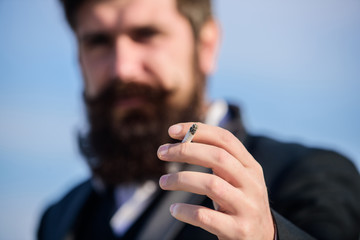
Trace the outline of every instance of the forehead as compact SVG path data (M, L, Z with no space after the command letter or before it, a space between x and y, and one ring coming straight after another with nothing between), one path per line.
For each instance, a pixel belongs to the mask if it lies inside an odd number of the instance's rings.
M84 31L106 29L110 30L115 29L120 29L125 30L128 28L137 27L146 25L167 26L171 25L175 27L178 21L185 21L185 19L178 11L176 4L176 0L103 0L91 1L80 8L76 21L76 31L80 34Z

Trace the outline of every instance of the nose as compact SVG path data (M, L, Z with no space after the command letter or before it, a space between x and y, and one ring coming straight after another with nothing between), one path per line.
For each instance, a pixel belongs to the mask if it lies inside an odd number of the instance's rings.
M141 56L141 50L131 39L124 36L125 37L119 37L116 42L114 48L113 57L111 67L111 74L114 79L118 79L124 82L139 81L137 82L144 80L143 66L143 62Z

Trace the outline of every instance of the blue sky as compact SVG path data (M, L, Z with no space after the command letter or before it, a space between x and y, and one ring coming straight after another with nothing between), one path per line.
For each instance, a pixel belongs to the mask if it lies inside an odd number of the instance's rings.
M222 24L223 37L218 69L209 81L209 99L224 98L242 106L245 124L251 133L268 135L284 141L295 141L311 146L318 146L337 150L349 157L360 167L360 27L360 2L354 0L286 1L216 1L216 12ZM88 172L77 150L75 135L84 123L81 99L81 77L78 70L75 41L64 21L61 10L55 0L1 0L0 5L0 177L0 239L34 239L34 234L39 216L47 204L61 196L67 189L87 176Z

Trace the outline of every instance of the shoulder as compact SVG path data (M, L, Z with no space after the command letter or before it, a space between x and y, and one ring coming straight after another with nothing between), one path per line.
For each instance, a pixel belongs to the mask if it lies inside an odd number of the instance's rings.
M271 187L276 185L280 182L283 182L285 177L290 177L292 178L299 177L303 178L307 174L312 174L316 172L320 174L334 174L353 175L356 179L359 174L353 163L346 157L332 150L310 147L305 146L297 143L288 143L262 136L253 136L249 135L246 139L245 144L248 150L263 167L265 177L270 188Z
M54 203L46 210L45 214L54 213L63 213L73 204L75 200L84 195L88 194L92 190L91 181L89 180L83 181L85 182L80 183L74 187L69 191L58 201Z
M352 239L359 234L358 225L360 221L360 208L359 204L360 198L360 176L358 171L354 164L346 157L334 151L325 149L307 147L299 144L291 143L284 143L265 137L255 137L251 136L248 140L249 151L251 151L255 159L258 160L263 167L264 173L268 188L270 201L272 208L289 221L315 237L326 239ZM275 217L279 227L279 234L283 236L292 229L288 224L284 224L280 217Z
M56 236L66 232L67 229L74 219L89 196L92 190L91 180L86 180L73 188L63 197L58 201L54 203L47 208L42 216L39 226L38 231L38 239L49 239L43 236Z

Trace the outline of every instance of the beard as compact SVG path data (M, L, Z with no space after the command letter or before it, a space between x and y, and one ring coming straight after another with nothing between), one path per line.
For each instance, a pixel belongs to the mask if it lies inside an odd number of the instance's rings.
M186 107L180 108L170 105L168 99L174 93L161 89L156 89L147 85L132 82L128 83L124 83L118 79L113 81L98 97L89 99L84 93L84 100L86 105L87 115L90 127L88 132L78 137L80 150L85 157L94 177L100 178L106 184L112 186L123 183L135 182L141 183L149 179L156 179L167 172L168 163L159 160L157 156L157 150L160 145L169 142L174 142L167 133L168 128L173 124L180 122L199 121L202 112L203 96L205 77L201 77L202 81L198 78L195 83L190 102ZM123 99L128 99L133 97L142 99L142 103L140 107L132 108L122 108L115 105Z

